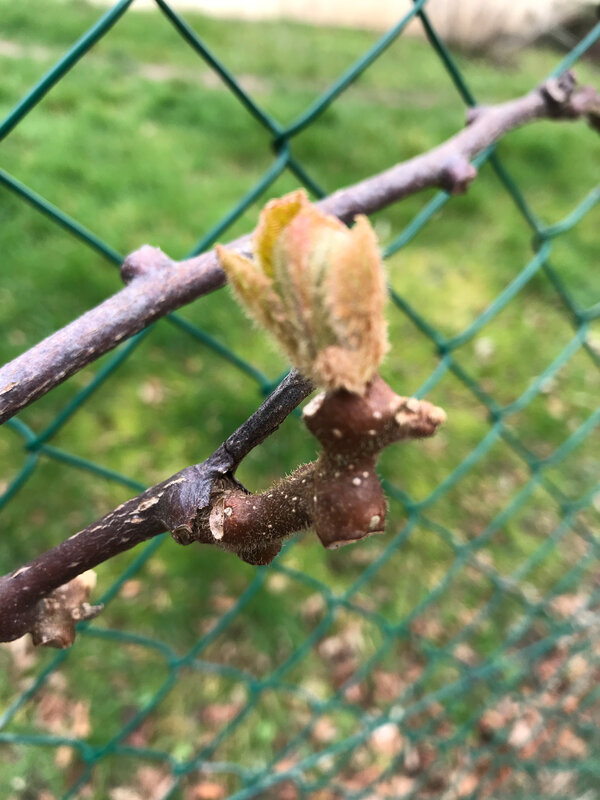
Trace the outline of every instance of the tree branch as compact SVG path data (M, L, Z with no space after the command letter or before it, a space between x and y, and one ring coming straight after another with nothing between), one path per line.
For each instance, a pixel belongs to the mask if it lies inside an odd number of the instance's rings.
M425 401L400 397L376 375L361 394L335 388L318 396L304 410L305 423L324 448L316 462L303 466L262 494L250 495L233 475L242 459L276 429L285 418L312 390L312 384L293 371L262 405L232 436L202 463L184 469L122 505L25 566L0 579L0 640L11 640L31 631L36 643L62 647L72 644L76 621L93 617L100 610L86 602L92 587L88 569L168 529L177 542L211 544L231 551L250 564L267 564L274 558L287 534L313 526L325 547L336 547L384 530L386 501L374 468L379 451L393 442L433 435L445 417L443 412ZM0 370L0 423L122 340L163 315L224 283L224 275L213 252L177 264L156 248L146 246L126 258L121 271L127 287ZM348 223L358 213L370 213L425 187L438 186L452 192L464 192L477 173L469 161L509 130L542 117L572 119L585 116L597 127L600 104L598 95L591 88L576 89L573 77L568 74L519 99L494 107L474 109L466 129L432 151L330 196L317 205ZM230 245L239 252L249 251L250 237L243 237Z
M270 564L288 535L312 527L328 549L353 542L384 530L386 507L385 498L374 467L378 452L393 442L431 436L445 419L444 412L427 402L398 396L378 375L370 382L364 396L341 390L319 394L304 410L305 423L324 448L317 461L304 465L265 492L252 495L234 478L234 470L249 450L274 431L292 409L313 390L311 384L292 372L251 418L203 463L188 467L125 503L20 569L0 578L0 641L9 641L31 632L36 643L65 648L73 642L76 620L93 618L101 609L86 602L89 594L88 569L168 529L179 544L210 544L234 553L250 565Z
M214 251L179 262L173 261L156 247L144 246L127 258L121 268L126 287L0 369L0 424L73 374L162 316L223 285L225 278ZM358 213L369 214L409 195L430 187L439 187L454 193L464 192L477 173L469 161L511 130L539 119L569 119L587 118L595 127L600 128L600 97L591 87L578 88L571 73L566 73L559 79L553 79L521 98L495 106L481 107L471 111L467 128L432 150L354 185L338 191L316 204L324 211L349 223ZM252 236L248 235L231 242L229 248L248 255Z
M168 530L172 531L174 538L181 543L191 543L195 519L199 509L207 508L212 493L220 486L245 491L233 476L235 469L248 453L276 430L294 408L314 390L312 384L293 370L249 419L245 422L204 462L186 468L123 504L89 526L27 564L0 579L0 641L9 641L35 629L45 610L40 604L45 597L76 577L106 560Z

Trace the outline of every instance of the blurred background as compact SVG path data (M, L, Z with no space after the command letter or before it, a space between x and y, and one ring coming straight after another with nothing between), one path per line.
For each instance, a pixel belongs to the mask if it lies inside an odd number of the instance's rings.
M272 568L257 570L211 548L181 548L165 537L99 567L97 593L108 605L67 654L33 650L25 639L0 648L0 783L11 800L75 797L120 800L260 798L599 798L600 702L598 419L600 328L597 320L598 138L585 124L541 122L510 134L487 159L467 195L453 198L429 190L382 211L371 218L389 259L391 349L382 374L398 393L425 396L448 412L448 423L434 439L386 450L381 465L390 503L387 535L335 552L324 551L311 533L292 541ZM252 229L263 203L304 183L318 197L437 145L464 125L465 103L504 101L532 89L561 64L574 62L580 82L600 84L594 3L433 2L425 6L452 55L431 45L416 18L375 52L383 30L410 14L410 3L325 3L318 10L303 3L182 3L127 10L92 48L14 127L5 125L11 109L108 8L75 0L0 0L0 117L5 120L0 151L1 359L6 362L119 289L119 258L148 241L176 259ZM1 572L13 569L97 518L142 488L208 456L255 408L287 366L263 334L252 328L226 289L200 299L74 376L0 430ZM295 416L241 465L239 479L256 491L315 455L315 443ZM313 104L370 51L379 55L329 103ZM300 119L305 121L289 139L291 157L271 141ZM203 59L178 34L204 46Z
M427 15L440 35L450 44L459 46L470 51L518 47L547 33L558 41L565 35L565 26L589 22L598 4L596 0L522 0L518 3L512 3L507 0L489 0L485 3L480 0L427 0ZM257 0L251 3L244 3L239 0L179 0L171 5L180 10L190 10L219 17L252 20L292 20L314 24L327 24L339 27L352 26L376 30L384 30L392 26L412 8L411 0L355 0L348 2L333 0L319 4L303 0ZM422 25L416 20L408 23L406 35L422 36ZM151 10L156 7L153 0L136 0L132 8ZM96 0L101 5L111 5L107 0Z

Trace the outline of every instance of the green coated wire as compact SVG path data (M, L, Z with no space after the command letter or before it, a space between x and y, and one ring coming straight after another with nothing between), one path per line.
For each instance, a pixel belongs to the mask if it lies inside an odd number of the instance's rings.
M549 77L558 77L573 66L594 44L600 40L600 22L598 22L580 42L572 48L568 54L552 71Z
M391 290L392 302L436 347L440 362L416 394L422 398L449 374L458 379L490 413L490 428L480 442L428 496L418 501L386 481L389 498L402 504L408 517L404 525L346 591L339 595L321 581L276 561L272 568L323 596L326 613L300 646L267 676L260 679L228 665L200 660L200 654L230 626L263 585L269 571L261 567L232 607L181 656L166 644L147 636L82 623L79 632L117 646L128 644L152 650L163 657L167 676L157 691L110 740L93 746L82 739L18 731L0 731L0 743L46 747L70 746L79 752L84 768L62 798L74 798L93 778L95 764L112 755L151 759L168 765L174 780L162 800L178 796L184 777L198 769L239 778L243 787L229 796L238 800L257 797L283 780L291 779L303 796L329 785L376 728L390 720L412 719L436 702L445 702L448 710L458 707L462 693L475 683L489 685L488 706L520 684L531 659L540 658L571 630L547 611L551 598L573 588L598 556L598 541L577 516L595 501L598 484L575 500L564 495L546 474L583 444L600 422L600 410L593 412L554 452L542 459L529 450L505 424L506 419L529 406L547 382L583 348L597 367L600 359L589 342L589 326L600 314L600 303L582 309L576 304L550 259L552 241L572 230L600 200L600 188L593 188L561 222L543 225L493 147L473 161L478 168L489 162L533 235L534 256L481 315L457 335L446 339L406 298ZM262 109L187 22L163 0L155 2L183 39L220 77L252 117L265 128L276 157L264 174L217 224L197 241L191 256L209 248L287 170L317 198L326 192L291 152L290 140L311 124L397 39L408 22L418 15L428 38L463 101L471 106L477 103L460 69L428 19L425 0L417 0L410 11L287 128ZM519 397L502 406L461 365L457 350L477 335L540 271L547 276L574 328L574 336ZM448 594L453 581L468 565L481 570L475 556L518 512L524 510L537 490L542 488L559 507L563 517L546 539L507 577L490 568L483 571L494 591L472 619L441 647L411 632L411 623ZM125 740L161 703L175 687L182 668L225 677L246 686L250 698L235 716L186 760L177 759L165 750L129 745ZM529 466L530 478L474 539L463 543L452 530L426 516L430 509L476 466L494 444L501 440ZM356 604L355 596L375 581L381 568L408 546L420 526L430 529L455 553L453 563L434 588L400 619L395 620ZM153 325L123 345L38 435L17 417L9 421L8 427L22 437L26 460L0 497L0 506L7 503L28 481L43 456L141 492L145 486L110 469L47 443L132 354L153 329ZM328 700L321 700L282 678L304 660L331 628L341 609L365 618L381 632L382 643ZM234 762L208 760L234 735L267 690L289 692L306 700L313 714L307 725L276 752L264 768L248 769ZM366 679L397 642L412 640L429 661L419 680L403 692L400 717L392 705L377 717L345 701L343 690ZM0 139L6 136L127 9L131 0L122 0L110 9L19 102L0 125ZM494 614L508 594L520 600L525 612L495 651L474 669L456 659L451 650ZM530 602L521 587L523 580L549 557L573 530L585 539L590 549L537 602ZM2 169L0 184L117 266L123 257L81 224ZM274 769L294 748L307 742L316 721L325 714L340 709L352 712L357 726L352 734L300 759L295 765L276 774ZM170 314L170 323L255 380L265 394L282 378L273 381L210 334L179 315ZM64 652L57 654L0 717L0 728L7 728L69 656ZM451 198L440 191L386 248L387 257L409 244ZM109 602L167 540L166 534L149 541L103 595L102 602ZM557 76L581 57L600 37L600 22L551 73ZM439 743L440 753L450 753L471 734L480 716L474 712L446 742ZM549 622L551 634L530 646L517 647L520 638L539 617ZM453 663L460 677L431 692L426 684L441 663ZM340 793L355 800L364 797L401 763L397 758L366 788L352 793L337 780ZM557 761L552 768L573 768L594 774L595 764L581 759L575 764ZM433 720L407 736L417 743L435 732ZM327 757L333 765L315 779L308 776ZM427 779L425 773L408 795L414 798ZM510 763L489 746L497 765ZM535 764L520 764L521 770L535 770ZM594 593L587 599L590 607L597 601Z
M537 479L534 478L520 495L519 497L514 500L510 507L500 514L495 521L492 522L487 531L481 538L481 543L485 539L489 539L493 532L500 527L508 517L515 513L518 508L522 506L534 487ZM431 603L437 594L441 594L446 585L450 583L454 573L458 571L467 558L457 558L451 570L444 578L444 585L437 588L435 592L431 593L422 604L413 611L410 616L403 620L401 627L403 628L407 627L411 619L419 615L425 607ZM581 502L582 507L590 503L595 492L590 492ZM490 609L484 608L483 613Z
M467 686L469 681L479 681L491 678L504 670L505 665L500 662L487 662L471 670L470 676L458 679L431 693L426 698L417 701L402 710L400 719L407 720L425 710L434 702L441 702L461 694ZM327 746L317 753L308 756L297 763L294 769L305 772L317 766L319 762L326 758L355 749L366 741L374 730L387 722L398 719L393 712L383 713L370 719L359 732L331 745ZM244 800L256 796L256 791L264 791L287 777L293 776L293 771L284 770L278 774L273 773L264 776L257 785L230 795L230 800ZM556 634L519 650L518 656L523 665L521 669L526 674L529 659L545 654L555 646ZM568 630L566 625L558 627L558 635L564 635Z
M132 0L119 0L106 14L76 42L51 70L46 73L34 87L25 95L0 124L0 141L4 139L27 114L36 106L45 95L93 46L101 38L105 35L131 5Z
M74 220L58 208L12 176L4 170L0 168L0 184L14 193L77 238L83 241L114 264L120 266L124 257L82 225Z
M285 147L279 154L274 162L254 186L238 201L233 209L227 214L210 230L201 238L190 252L189 257L193 256L207 249L218 240L222 233L230 227L276 180L288 165L289 159L289 148Z
M136 335L119 347L112 358L98 371L91 381L76 394L53 419L40 434L27 444L30 450L34 450L54 436L81 406L91 397L94 392L104 384L108 377L112 375L122 363L126 361L132 353L150 332L152 328L147 328Z
M168 3L163 0L155 0L160 9L182 37L209 65L221 78L234 95L255 118L268 130L277 137L280 133L281 129L277 122L270 117L264 110L255 103L248 93L241 86L234 76L220 60L216 58L202 40L198 37L191 27L174 11Z
M24 464L16 475L7 485L0 496L0 510L7 504L26 483L34 472L38 461L38 456L35 452L28 455Z
M540 230L538 235L541 242L543 241L560 236L568 232L578 224L590 210L592 210L600 201L600 185L593 188L579 204L561 221Z
M550 253L551 249L549 243L544 243L529 263L519 274L476 319L467 329L457 336L444 340L443 345L445 351L452 350L463 345L471 339L499 313L503 310L506 306L537 273Z
M279 134L281 139L289 139L296 135L319 117L333 101L358 79L361 74L398 38L408 24L425 4L426 0L417 0L414 7L370 49L356 62L320 97L294 122Z

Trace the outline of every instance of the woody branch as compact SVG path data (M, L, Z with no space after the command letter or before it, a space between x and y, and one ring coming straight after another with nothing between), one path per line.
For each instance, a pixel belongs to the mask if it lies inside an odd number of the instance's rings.
M268 564L278 553L285 537L314 526L325 547L335 547L384 530L385 499L374 469L377 453L391 442L431 436L445 417L441 410L426 402L397 396L379 377L374 379L364 398L349 392L318 395L305 409L306 424L322 443L323 451L317 461L303 466L264 493L250 495L234 476L235 469L250 450L264 440L313 389L312 384L293 371L248 421L202 463L184 469L128 501L52 549L0 579L0 641L10 641L30 631L36 644L64 647L73 643L76 622L95 616L102 608L86 602L94 584L88 571L99 564L167 530L179 544L211 544L236 554L249 564Z
M157 248L144 246L127 258L122 267L122 275L127 284L123 289L35 346L0 369L0 424L117 345L168 313L224 285L225 276L214 250L180 262L174 261ZM436 148L349 187L340 190L316 204L325 212L349 223L356 214L369 214L423 189L438 187L454 193L465 192L477 172L469 161L513 129L540 119L571 120L586 118L595 128L600 128L600 95L591 87L578 87L572 73L566 73L560 78L551 80L522 97L499 105L478 107L469 111L467 127ZM248 255L251 236L246 235L230 243L229 248Z
M379 450L396 441L433 435L445 413L426 402L398 396L375 373L387 346L382 312L385 289L374 233L363 216L350 233L338 220L317 211L300 192L269 204L254 235L255 264L239 254L248 247L248 237L216 252L238 295L254 318L272 332L306 378L294 373L229 440L202 464L187 468L131 500L25 566L0 579L0 640L10 640L30 631L37 643L67 647L73 640L76 620L92 617L99 610L86 602L91 588L87 569L167 529L180 544L195 542L220 546L252 564L270 563L287 534L313 526L326 548L338 546L384 530L385 499L374 469ZM124 338L173 308L221 285L226 278L213 253L176 265L157 249L144 247L126 260L122 271L128 287L0 371L0 396L4 396L3 420ZM440 186L454 192L464 191L476 173L468 160L513 127L543 117L575 118L585 115L597 124L600 103L593 89L577 89L569 74L510 104L475 110L468 129L434 150L322 201L321 208L348 222L357 210L373 211L426 186ZM249 495L233 475L243 456L270 434L312 389L311 379L328 390L305 408L305 422L324 448L316 463L305 465L261 495ZM329 273L323 273L322 253L326 251ZM106 321L108 307L117 313Z
M238 297L250 315L273 335L305 377L293 372L250 419L203 464L187 468L121 506L25 566L0 579L0 639L11 639L30 631L36 643L67 647L73 640L76 620L91 617L100 610L86 602L91 587L87 570L115 554L168 529L179 544L214 544L255 565L269 563L277 554L286 535L313 526L325 547L336 547L384 530L386 503L375 469L378 452L395 441L431 435L443 420L443 412L424 401L400 397L376 374L388 344L383 311L387 287L374 231L363 216L352 229L311 206L305 193L300 191L270 202L263 210L254 239L254 261L219 247L219 256ZM326 389L304 409L305 423L323 447L317 462L305 465L260 495L249 495L234 477L235 469L247 453L273 431L286 416L312 389L313 383Z
M233 476L236 468L248 453L276 430L289 414L313 389L312 384L293 370L251 417L245 422L204 462L184 469L128 501L27 564L0 578L0 641L9 641L39 627L47 617L43 599L64 585L101 563L169 529L179 541L185 540L185 533L196 529L195 518L209 503L212 495L221 488L241 488ZM77 616L79 604L73 606ZM68 617L68 607L63 615Z

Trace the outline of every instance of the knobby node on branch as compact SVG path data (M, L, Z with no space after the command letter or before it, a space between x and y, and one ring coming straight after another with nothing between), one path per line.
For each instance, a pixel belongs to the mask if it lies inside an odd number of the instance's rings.
M444 412L429 403L397 395L376 372L388 346L384 318L385 282L374 233L363 213L370 213L424 188L437 186L453 193L465 192L477 172L469 161L511 129L538 119L585 119L599 129L600 97L591 87L578 88L570 72L515 101L471 110L466 129L435 149L334 194L312 207L303 191L267 204L252 240L248 235L225 247L183 262L174 262L157 248L145 246L127 258L121 272L127 287L0 370L0 423L120 342L175 308L223 285L227 277L251 316L273 334L296 368L234 434L204 462L185 469L125 503L28 564L0 579L0 640L10 641L30 631L35 643L65 648L73 642L76 621L93 618L101 608L87 603L94 582L88 569L168 529L180 544L214 544L253 564L267 564L276 556L286 535L313 527L326 548L336 547L384 531L386 502L374 468L379 451L394 442L430 436L445 419ZM235 477L235 470L246 455L272 433L293 409L312 392L316 385L325 389L304 408L303 419L323 448L316 462L304 465L265 492L250 495ZM343 225L357 218L353 228Z
M218 246L217 253L236 294L253 318L272 333L297 368L325 390L304 409L304 421L324 448L316 463L305 466L258 497L244 495L239 489L225 493L213 507L209 519L210 532L221 545L234 550L242 546L258 564L268 562L279 551L283 535L312 526L326 547L336 547L384 530L385 500L375 469L376 456L384 447L398 440L433 434L444 418L443 412L427 403L397 396L376 373L388 346L383 310L386 297L386 284L375 235L366 217L358 217L352 229L311 206L303 190L267 204L254 237L254 261Z
M145 246L125 259L122 272L127 285L120 291L9 363L0 368L0 424L66 379L151 323L191 301L224 285L225 276L214 250L183 261L173 261L158 248ZM567 72L559 78L552 79L520 98L494 106L482 106L469 110L467 127L444 143L421 155L398 164L385 171L336 192L315 204L323 211L349 223L359 214L370 214L422 189L438 187L455 194L466 190L477 173L470 161L511 130L540 119L567 120L586 119L596 130L600 128L600 95L591 87L578 87L571 72ZM250 236L243 236L228 245L239 252L249 255Z

